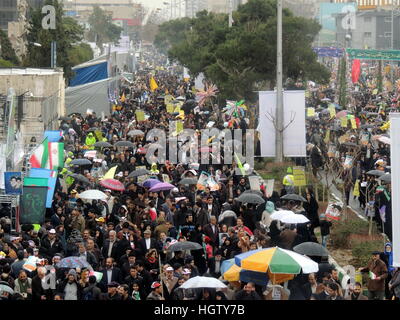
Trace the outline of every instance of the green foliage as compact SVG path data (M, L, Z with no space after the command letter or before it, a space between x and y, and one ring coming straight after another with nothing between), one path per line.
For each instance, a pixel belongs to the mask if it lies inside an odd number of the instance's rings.
M383 88L383 84L382 67L382 62L380 59L378 63L378 67L377 84L377 88L379 93L381 93Z
M352 242L352 250L353 260L352 262L355 268L360 267L365 267L368 263L371 257L371 252L376 251L382 251L383 243L382 241L376 240L372 240L370 241L362 241Z
M331 235L332 242L335 248L349 248L350 244L349 239L350 234L368 235L369 227L369 223L357 217L352 217L352 216L345 220L342 219L338 221L333 222L333 229ZM373 234L376 234L376 227L374 225Z
M9 62L11 61L5 60L0 58L0 67L3 68L7 68L14 67L13 63Z
M0 29L0 43L1 47L0 52L1 52L0 57L0 59L7 61L13 65L17 65L20 63L11 44L7 35L4 31Z
M70 49L68 53L69 55L69 59L72 65L78 65L85 62L90 60L93 59L93 52L89 44L83 43L79 43L81 44L75 45Z
M73 74L70 68L74 65L70 58L70 51L76 43L82 40L83 28L72 18L63 16L63 7L59 0L46 0L44 4L47 5L53 5L56 10L56 30L46 30L42 28L42 21L43 15L41 12L41 8L31 9L27 39L28 39L28 53L24 60L24 65L31 67L51 67L51 42L56 40L57 48L57 66L63 67L65 78L69 79ZM42 47L34 47L33 42L40 43Z
M118 43L121 33L123 29L120 27L112 23L112 15L108 14L97 5L93 7L93 12L88 20L90 27L88 35L90 41L95 41L97 45L101 50L101 53L103 53L103 43L110 42Z
M178 62L189 69L191 74L195 76L201 72L205 73L206 77L218 86L222 98L255 100L256 95L254 91L257 83L268 82L274 87L276 76L276 0L250 0L246 4L239 6L238 11L233 13L234 25L229 29L228 22L228 15L203 12L199 12L194 19L180 19L162 24L155 44L160 48L168 49L169 58ZM321 28L319 24L313 20L293 16L289 10L283 10L283 68L284 78L311 80L325 84L329 79L329 71L317 62L316 55L312 49L312 43Z

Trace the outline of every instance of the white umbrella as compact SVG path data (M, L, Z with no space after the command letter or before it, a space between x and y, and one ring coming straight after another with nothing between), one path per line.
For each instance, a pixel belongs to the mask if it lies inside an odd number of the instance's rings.
M285 216L295 214L291 211L287 210L278 210L271 214L270 218L273 220L280 220Z
M10 287L8 285L2 284L0 286L0 294L4 293L2 292L7 292L12 295L13 293L14 295L14 290Z
M295 224L306 223L310 221L308 218L301 214L294 214L294 213L291 215L287 215L281 218L283 219L279 220L283 223L290 224Z
M227 288L227 286L219 280L215 278L209 277L208 277L197 276L190 279L180 286L180 288L184 289L199 288Z
M227 210L225 211L219 216L218 221L219 222L223 221L226 217L235 217L233 218L237 219L237 216L235 212L231 210Z
M105 200L107 197L107 195L101 191L97 190L88 190L79 194L79 198L87 199L92 200Z

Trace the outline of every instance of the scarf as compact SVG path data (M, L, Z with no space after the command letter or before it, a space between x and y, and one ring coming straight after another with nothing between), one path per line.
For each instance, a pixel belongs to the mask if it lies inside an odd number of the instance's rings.
M156 258L152 257L148 257L147 259L149 263L155 263L156 262Z

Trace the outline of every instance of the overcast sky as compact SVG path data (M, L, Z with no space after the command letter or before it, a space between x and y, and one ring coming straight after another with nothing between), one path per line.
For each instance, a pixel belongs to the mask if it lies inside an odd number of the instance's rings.
M140 3L146 7L150 7L155 8L159 7L162 8L164 7L163 2L168 2L171 0L136 0L134 1Z

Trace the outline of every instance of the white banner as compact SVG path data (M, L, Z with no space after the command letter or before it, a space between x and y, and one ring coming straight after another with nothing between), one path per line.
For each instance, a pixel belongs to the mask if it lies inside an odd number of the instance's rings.
M305 116L305 91L299 90L294 91L285 91L283 95L284 119L284 127L288 127L283 131L284 147L284 157L306 157L306 139ZM275 142L275 128L272 119L275 119L276 113L276 92L270 91L259 91L259 106L260 114L258 130L260 132L261 154L262 157L276 157Z
M204 90L204 86L203 81L205 78L203 73L200 73L195 79L195 88L198 90Z
M392 229L393 261L393 267L400 267L400 143L391 143L391 170L392 180L391 184L392 190L391 194L392 200ZM400 141L400 114L390 114L390 129L391 137L392 141Z

